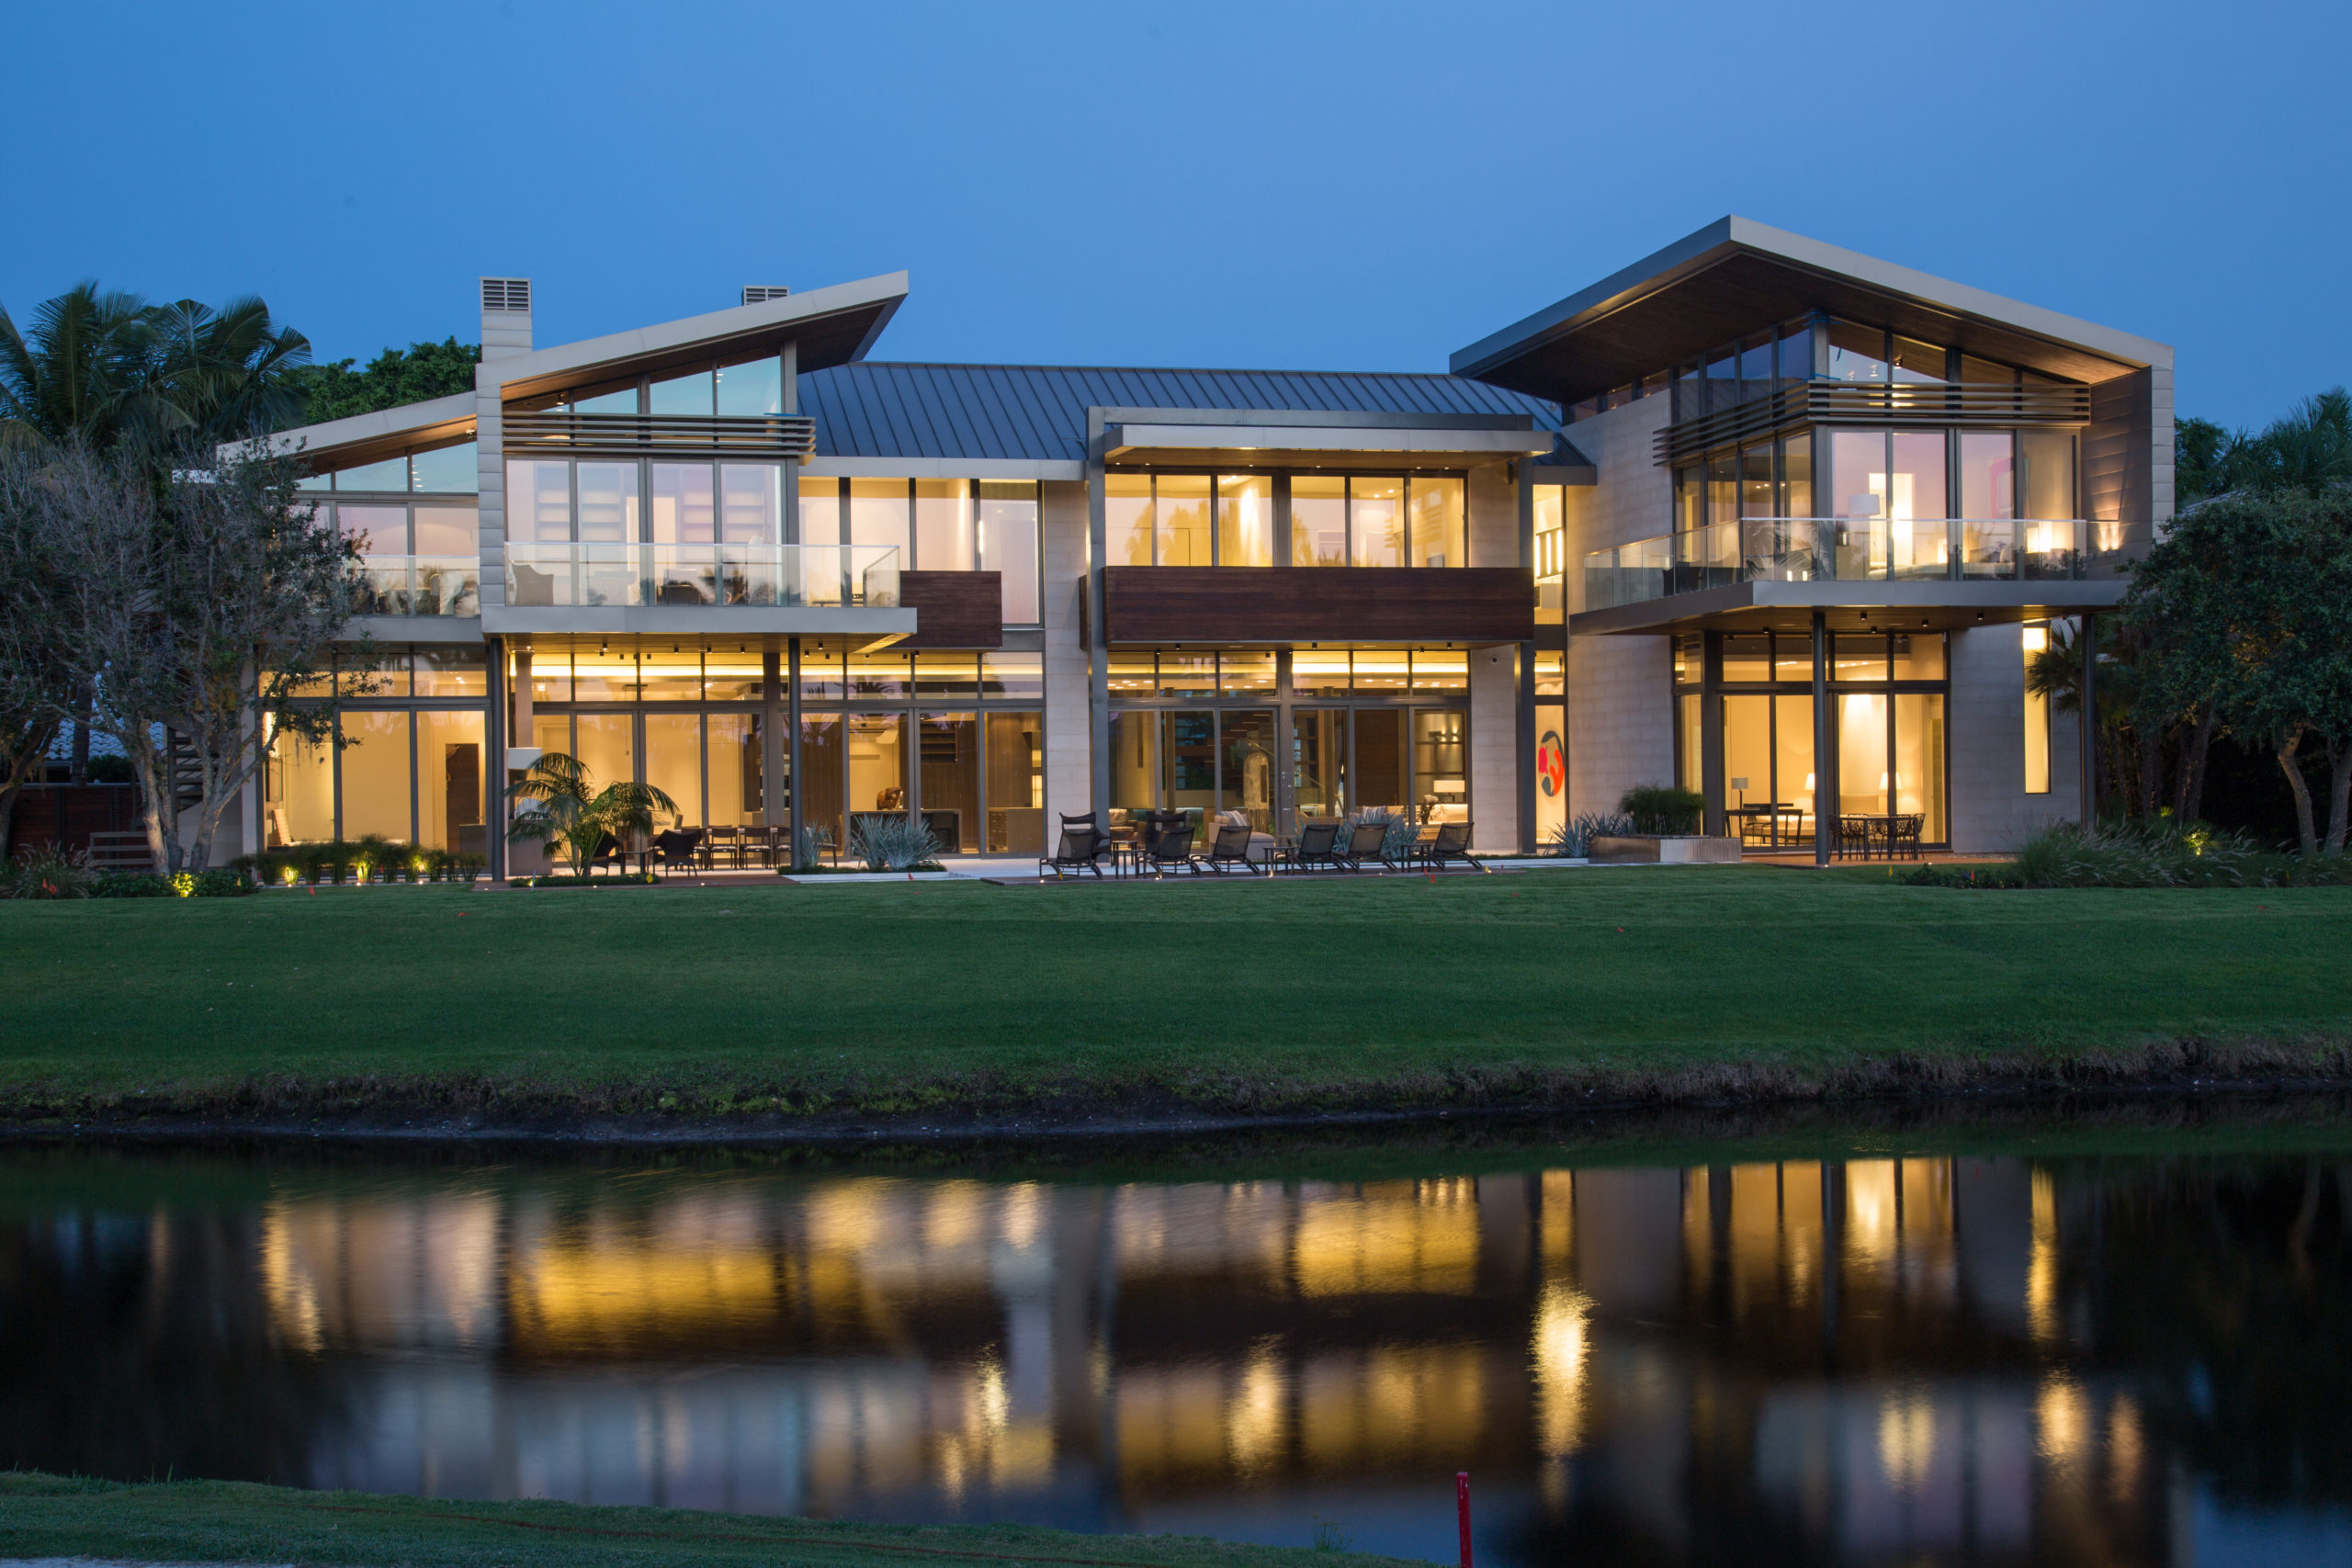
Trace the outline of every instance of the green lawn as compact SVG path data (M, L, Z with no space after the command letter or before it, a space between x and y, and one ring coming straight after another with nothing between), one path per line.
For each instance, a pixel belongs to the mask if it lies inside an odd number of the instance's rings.
M1319 881L1001 887L973 884L482 892L427 886L268 893L244 899L0 903L0 1106L78 1115L122 1105L287 1111L407 1101L548 1109L901 1111L1113 1096L1228 1109L1411 1103L1662 1088L1859 1086L2061 1063L2132 1063L2188 1039L2259 1066L2344 1076L2352 1030L2352 889L1975 892L1894 886L1881 871L1820 874L1751 867Z
M1102 1568L1272 1568L1392 1562L1359 1554L1247 1546L1196 1538L1083 1535L1023 1526L895 1527L553 1503L438 1502L355 1493L314 1493L235 1483L190 1482L126 1485L13 1472L0 1474L0 1547L8 1556L404 1568L625 1568L660 1564L807 1565L811 1568L903 1568L911 1563L1082 1564Z

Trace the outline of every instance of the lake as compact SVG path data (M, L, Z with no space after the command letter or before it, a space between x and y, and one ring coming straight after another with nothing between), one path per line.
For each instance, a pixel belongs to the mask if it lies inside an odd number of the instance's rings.
M1168 1531L1453 1560L1453 1473L1470 1472L1481 1563L2352 1563L2352 1119L2335 1100L1943 1112L1847 1123L1820 1114L1502 1127L868 1154L0 1145L0 1463L128 1478L206 1476L460 1497L524 1497L899 1520L1017 1519L1089 1530Z

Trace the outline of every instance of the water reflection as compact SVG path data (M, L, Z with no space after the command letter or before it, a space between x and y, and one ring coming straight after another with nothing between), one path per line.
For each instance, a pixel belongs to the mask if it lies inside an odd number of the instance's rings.
M1085 1528L1197 1530L1305 1544L1317 1517L1339 1520L1363 1549L1450 1557L1449 1476L1476 1475L1489 1562L2167 1562L2195 1554L2195 1535L2341 1529L2352 1494L2352 1315L2345 1306L2352 1168L2305 1157L2048 1162L1909 1156L1668 1168L1581 1167L1359 1183L1301 1180L1114 1185L744 1174L714 1166L594 1173L528 1168L413 1173L228 1164L191 1188L187 1162L110 1161L99 1184L72 1157L19 1157L0 1225L0 1461L119 1475L203 1473L383 1490L889 1517L1021 1517Z

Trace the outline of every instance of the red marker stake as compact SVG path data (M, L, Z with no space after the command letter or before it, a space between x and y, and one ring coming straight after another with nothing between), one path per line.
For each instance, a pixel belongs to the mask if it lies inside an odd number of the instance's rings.
M1461 1568L1473 1568L1472 1539L1469 1492L1469 1478L1467 1472L1456 1472L1456 1485Z

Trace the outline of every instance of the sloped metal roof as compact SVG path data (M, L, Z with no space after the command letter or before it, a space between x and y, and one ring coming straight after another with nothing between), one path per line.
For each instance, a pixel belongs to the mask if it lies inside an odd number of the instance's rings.
M1560 412L1551 401L1446 374L1343 373L857 362L800 376L800 411L815 419L820 457L1083 461L1089 407L1532 416L1539 427L1557 428Z

